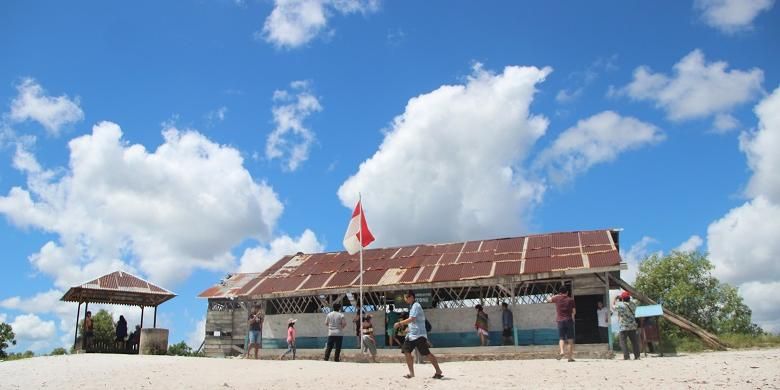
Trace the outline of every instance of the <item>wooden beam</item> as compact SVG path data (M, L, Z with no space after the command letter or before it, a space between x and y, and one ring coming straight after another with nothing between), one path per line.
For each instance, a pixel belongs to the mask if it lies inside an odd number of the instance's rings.
M720 341L716 336L681 316L663 307L664 318L676 325L680 328L693 334L698 337L709 346L717 350L727 350L727 345ZM637 290L632 286L620 278L616 278L609 274L609 278L615 282L643 303L648 304L655 304L657 303Z

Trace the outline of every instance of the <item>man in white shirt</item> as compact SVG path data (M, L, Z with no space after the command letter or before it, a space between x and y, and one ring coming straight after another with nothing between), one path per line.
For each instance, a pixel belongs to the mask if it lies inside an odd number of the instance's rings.
M414 371L412 352L417 349L422 356L427 357L435 369L434 379L441 379L443 376L437 360L434 354L430 353L425 324L426 320L424 313L420 304L415 301L415 292L410 290L404 297L406 302L410 307L409 318L395 323L393 328L397 328L408 324L408 330L402 348L409 371L405 378L410 379L415 376Z
M343 337L343 330L346 326L346 321L344 315L340 311L341 305L338 303L333 304L333 309L326 317L325 325L328 327L328 337L324 360L329 361L331 350L335 347L334 361L339 363Z
M597 301L597 316L599 336L602 343L607 343L608 341L609 312L609 310L605 307L601 301Z

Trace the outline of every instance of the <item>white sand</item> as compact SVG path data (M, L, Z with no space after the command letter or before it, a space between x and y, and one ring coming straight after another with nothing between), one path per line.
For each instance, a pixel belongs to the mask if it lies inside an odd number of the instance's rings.
M651 357L638 361L580 359L574 363L552 360L457 362L441 364L446 378L442 380L432 379L433 369L429 364L416 365L417 378L405 379L406 367L400 363L368 364L362 363L338 363L318 361L284 361L192 358L160 356L84 355L44 357L0 363L0 389L293 389L343 389L352 388L364 390L414 388L455 390L483 388L496 389L523 388L547 389L566 388L650 389L661 388L780 388L780 349L762 350L716 352L667 357Z

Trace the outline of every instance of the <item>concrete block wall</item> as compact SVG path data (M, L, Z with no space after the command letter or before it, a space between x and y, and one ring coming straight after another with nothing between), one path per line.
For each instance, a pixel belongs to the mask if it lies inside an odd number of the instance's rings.
M474 326L476 319L476 308L459 308L457 309L426 309L425 314L433 329L429 337L436 347L477 346L481 344ZM555 306L551 304L527 304L523 305L515 305L508 307L513 313L515 327L517 330L519 345L545 345L557 343L557 325L555 319ZM490 345L500 345L502 341L502 319L500 306L491 306L484 309L489 317L488 327L490 334Z
M263 348L286 348L287 324L290 318L296 318L296 336L297 348L324 348L327 341L327 328L325 324L326 314L320 313L305 313L294 315L287 314L266 316L263 328ZM358 348L359 342L355 334L353 319L355 313L344 313L347 325L344 329L344 336L342 348ZM384 345L384 335L385 313L381 311L367 312L372 315L372 322L374 326L378 346Z

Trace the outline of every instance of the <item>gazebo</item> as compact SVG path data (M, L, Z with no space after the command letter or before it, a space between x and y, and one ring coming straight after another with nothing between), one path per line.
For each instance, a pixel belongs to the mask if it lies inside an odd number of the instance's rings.
M156 328L157 306L177 296L173 292L155 285L139 277L123 271L116 271L88 282L70 288L60 300L67 302L78 302L76 322L76 329L74 337L74 348L78 340L78 327L82 303L85 304L85 313L87 312L89 303L99 303L117 305L138 306L141 310L141 325L143 329L144 307L154 307L154 314L153 327Z

